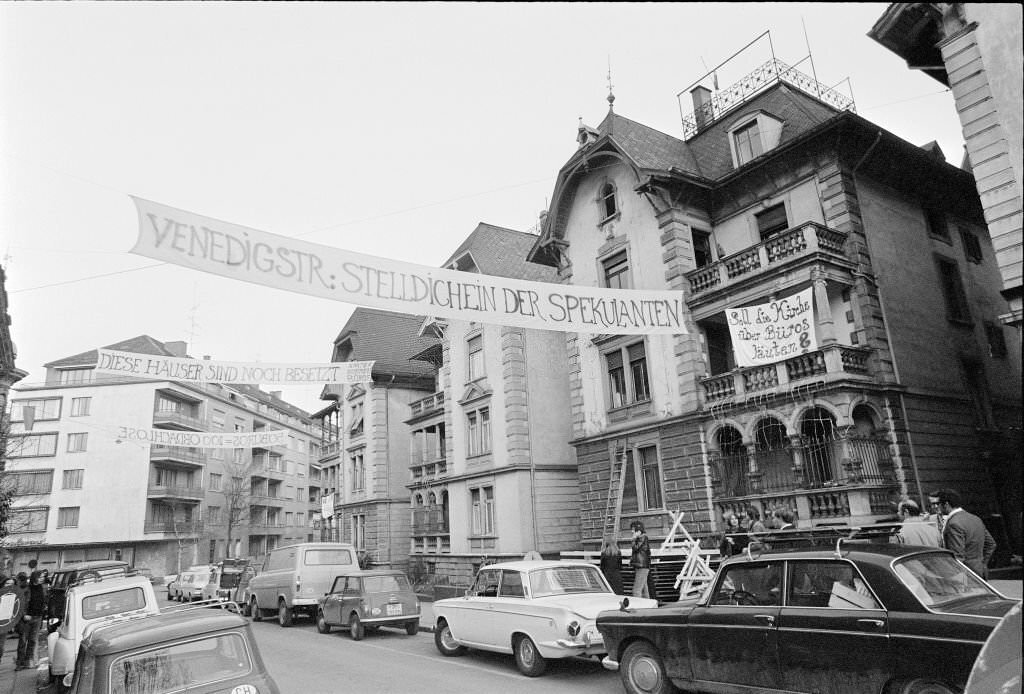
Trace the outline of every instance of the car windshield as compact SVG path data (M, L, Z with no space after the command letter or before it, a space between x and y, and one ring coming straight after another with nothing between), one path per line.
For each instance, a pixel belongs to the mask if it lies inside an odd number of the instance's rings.
M82 617L88 620L145 608L145 597L142 589L137 587L128 589L84 597L82 601Z
M529 572L529 581L533 597L539 597L577 593L606 593L610 592L597 567L581 566L569 566L565 567L550 567Z
M409 590L410 586L405 576L393 575L387 575L383 576L370 576L364 577L364 590L369 593Z
M894 571L901 580L925 606L940 611L946 606L966 598L995 595L985 583L950 555L941 552L910 556L900 560L894 564Z
M182 691L186 688L246 675L252 670L252 663L244 640L240 634L230 633L193 640L154 650L131 654L116 659L110 666L111 694L159 694Z

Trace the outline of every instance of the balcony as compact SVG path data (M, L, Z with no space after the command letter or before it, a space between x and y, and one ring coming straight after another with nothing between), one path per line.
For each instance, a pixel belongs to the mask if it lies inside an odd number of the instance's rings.
M448 519L446 517L443 508L438 507L413 508L412 528L412 535L417 536L447 534L450 532Z
M851 379L871 380L869 360L871 349L833 344L812 352L771 364L739 368L727 373L701 379L705 404L717 404L727 399L743 400L751 394L770 394L789 391L796 387L813 382Z
M150 483L147 489L147 497L153 499L162 499L178 501L193 502L197 503L203 500L205 496L205 489L200 485L160 485Z
M153 422L154 426L171 428L183 430L202 431L205 429L205 420L187 411L177 410L156 410L153 415Z
M144 524L144 533L161 533L176 536L195 536L203 533L203 522L198 520L172 521L147 520Z
M691 290L690 301L691 306L707 303L722 290L733 288L742 283L754 281L802 259L822 257L836 261L847 267L851 264L843 252L847 234L812 222L808 222L771 237L755 245L687 274Z
M341 441L330 441L322 445L320 454L318 459L320 463L328 463L337 458L340 452L341 445Z
M150 461L172 464L177 464L186 467L201 467L205 460L206 456L201 449L178 446L159 445L153 444L150 448Z
M410 404L410 418L416 418L423 417L444 411L444 392L442 391L422 399L415 401Z

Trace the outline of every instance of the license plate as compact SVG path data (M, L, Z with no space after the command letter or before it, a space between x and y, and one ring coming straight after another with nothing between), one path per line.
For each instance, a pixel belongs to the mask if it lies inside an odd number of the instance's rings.
M402 614L402 604L388 604L386 607L386 612L389 616Z

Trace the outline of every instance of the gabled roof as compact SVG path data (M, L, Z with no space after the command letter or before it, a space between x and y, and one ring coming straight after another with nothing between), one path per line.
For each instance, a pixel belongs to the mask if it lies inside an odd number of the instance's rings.
M701 176L701 169L696 159L685 141L666 134L610 111L597 129L602 136L607 135L619 145L624 154L630 157L640 169L666 171L673 167L685 173L695 176Z
M412 360L412 356L425 350L439 342L438 338L418 335L425 317L362 307L357 307L335 340L335 346L347 341L351 344L352 351L346 360L353 361L375 361L372 373L374 378L386 379L390 377L424 378L433 379L435 370L430 363Z
M147 335L142 335L122 341L103 347L106 349L155 355L172 357L177 356L165 347L163 343ZM94 366L97 362L98 350L94 349L80 354L67 357L45 364L44 368L60 368L82 366Z
M557 282L557 274L552 268L527 261L527 255L537 239L536 235L496 226L481 222L476 228L462 243L443 265L445 268L468 252L471 256L481 274L543 282Z

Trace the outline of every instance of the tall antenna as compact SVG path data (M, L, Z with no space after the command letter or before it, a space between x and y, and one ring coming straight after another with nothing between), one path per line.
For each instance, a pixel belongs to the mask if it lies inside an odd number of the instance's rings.
M810 46L804 18L801 15L801 22L805 39L805 44L807 48L810 64L818 98L821 98L821 86L817 78L814 64L812 51Z

